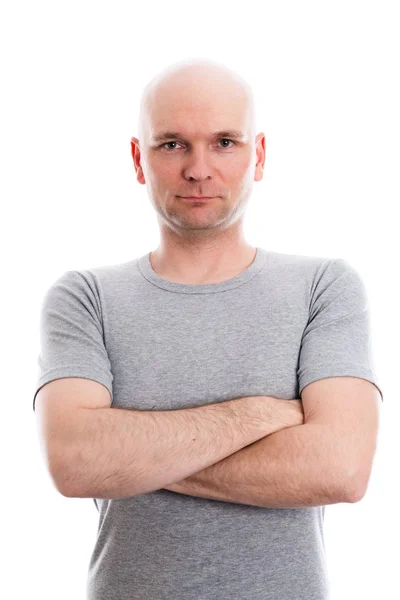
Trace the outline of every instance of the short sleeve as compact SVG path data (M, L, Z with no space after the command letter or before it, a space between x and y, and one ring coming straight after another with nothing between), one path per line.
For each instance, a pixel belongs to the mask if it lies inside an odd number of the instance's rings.
M365 379L373 383L377 388L383 402L383 394L378 379L374 370L369 309L365 285L357 270L344 259L330 259L328 266L325 261L319 269L315 278L311 292L309 319L303 332L299 356L298 374L299 394L310 383L323 378L341 376L351 376Z
M67 377L77 377L90 379L99 382L107 388L113 398L112 382L113 376L104 341L101 301L97 279L90 271L66 271L48 288L41 306L39 331L40 337L40 353L37 360L39 368L33 400L33 410L35 410L35 399L40 388L45 384L55 379Z

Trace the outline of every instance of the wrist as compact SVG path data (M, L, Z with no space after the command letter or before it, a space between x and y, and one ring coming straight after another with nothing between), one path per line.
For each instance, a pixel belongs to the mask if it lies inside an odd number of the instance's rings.
M299 409L289 401L271 396L266 396L262 398L265 417L265 424L268 429L267 435L271 434L284 428L293 426L299 424Z

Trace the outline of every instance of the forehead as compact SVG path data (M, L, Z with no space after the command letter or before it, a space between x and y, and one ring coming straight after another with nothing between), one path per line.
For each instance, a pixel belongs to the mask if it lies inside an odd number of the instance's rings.
M219 106L201 103L189 103L185 101L166 110L164 103L153 107L148 116L148 138L152 142L173 138L188 139L211 139L217 137L227 137L242 141L246 141L248 137L248 116L245 111L237 111L231 106L226 106L223 111Z
M226 137L235 139L239 141L245 141L249 138L245 131L238 129L226 129L215 131L204 131L202 132L198 131L193 133L168 129L154 129L150 135L150 142L157 142L167 139L176 138L184 139L205 137L211 139L217 137Z
M203 139L209 139L217 136L222 137L230 137L243 141L247 139L251 115L250 107L244 94L237 91L216 85L200 85L200 81L195 84L158 89L156 93L152 92L148 97L146 116L147 139L153 143L164 139L177 138L188 140Z

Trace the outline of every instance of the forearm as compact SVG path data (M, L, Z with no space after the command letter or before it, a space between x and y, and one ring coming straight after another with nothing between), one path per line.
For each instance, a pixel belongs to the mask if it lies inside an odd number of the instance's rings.
M345 475L341 478L333 475L339 471L334 459L337 454L337 440L333 438L328 428L318 424L304 424L282 429L248 446L184 480L165 488L183 494L224 501L270 508L291 508L317 506L350 501L350 492Z
M150 492L187 477L221 460L283 426L275 417L271 407L271 418L267 419L269 403L273 408L275 399L268 397L243 397L220 403L180 410L156 411L127 410L117 408L95 409L80 409L73 421L68 424L68 429L71 433L67 452L58 452L63 465L63 488L65 496L97 498L122 498Z

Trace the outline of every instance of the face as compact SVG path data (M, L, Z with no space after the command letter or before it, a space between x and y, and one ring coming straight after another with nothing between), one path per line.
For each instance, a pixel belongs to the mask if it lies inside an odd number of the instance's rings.
M265 138L263 134L252 135L251 113L247 97L242 89L221 87L219 80L190 83L186 80L173 86L169 85L149 98L141 139L132 138L132 153L139 183L147 184L148 193L161 224L170 228L181 235L227 228L242 216L253 187L253 182L262 179L265 156ZM187 196L206 196L212 198L205 201L188 201Z

